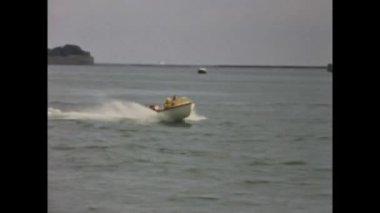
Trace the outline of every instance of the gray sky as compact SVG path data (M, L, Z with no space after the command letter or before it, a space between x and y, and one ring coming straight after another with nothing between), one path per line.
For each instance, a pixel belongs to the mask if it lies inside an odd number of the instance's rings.
M79 45L84 49L90 51L95 58L96 63L157 63L164 60L167 64L235 64L280 65L325 65L332 62L332 0L48 0L48 47L54 47L69 43Z

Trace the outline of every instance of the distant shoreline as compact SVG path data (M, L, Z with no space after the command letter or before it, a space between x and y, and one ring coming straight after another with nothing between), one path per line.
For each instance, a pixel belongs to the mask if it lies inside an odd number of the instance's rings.
M189 64L148 64L128 63L124 63L126 64L120 63L96 63L91 66L125 66L146 67L193 67L197 68L201 67L212 68L212 67L217 68L278 68L299 69L326 69L327 66L312 66L292 65L227 65L201 65L193 64L195 65Z

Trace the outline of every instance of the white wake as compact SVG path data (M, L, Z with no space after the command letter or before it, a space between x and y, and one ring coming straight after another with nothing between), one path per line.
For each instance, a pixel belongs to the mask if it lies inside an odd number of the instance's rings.
M150 120L154 121L157 117L157 113L153 111L142 105L135 102L112 101L108 103L78 111L68 111L64 112L59 109L52 108L48 108L48 116L54 118L61 119L84 120L103 120L110 121L123 119L144 120Z
M195 109L195 105L193 103L192 105L192 109L191 113L189 117L185 118L185 120L192 121L199 121L207 119L206 117L198 114L197 113Z
M94 120L113 121L117 121L123 119L127 119L140 121L147 122L157 122L161 120L157 113L148 108L141 104L134 102L114 100L104 104L90 108L88 108L78 111L62 111L62 110L50 107L48 109L48 117L56 119L81 120ZM198 121L203 120L207 118L196 113L194 105L192 107L192 112L189 117L184 120L190 121Z

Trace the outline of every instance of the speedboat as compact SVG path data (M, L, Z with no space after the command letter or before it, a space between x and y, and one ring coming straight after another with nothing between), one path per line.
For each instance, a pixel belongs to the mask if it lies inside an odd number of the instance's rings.
M163 106L156 104L152 105L148 105L148 107L158 113L160 117L163 121L176 122L184 120L187 117L191 114L192 107L193 103L188 99L185 97L178 98L174 96L173 99L168 98Z

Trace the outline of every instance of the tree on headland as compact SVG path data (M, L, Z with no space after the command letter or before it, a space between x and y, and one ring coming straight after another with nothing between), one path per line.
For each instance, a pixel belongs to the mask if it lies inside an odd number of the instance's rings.
M48 47L48 56L62 56L75 55L79 55L90 56L90 52L85 51L80 48L79 46L70 44L68 44L61 47L56 47L52 49L49 49Z
M54 64L73 65L85 65L94 64L94 59L89 52L83 50L77 45L70 44L66 44L66 45L53 48L52 49L48 48L48 64Z

